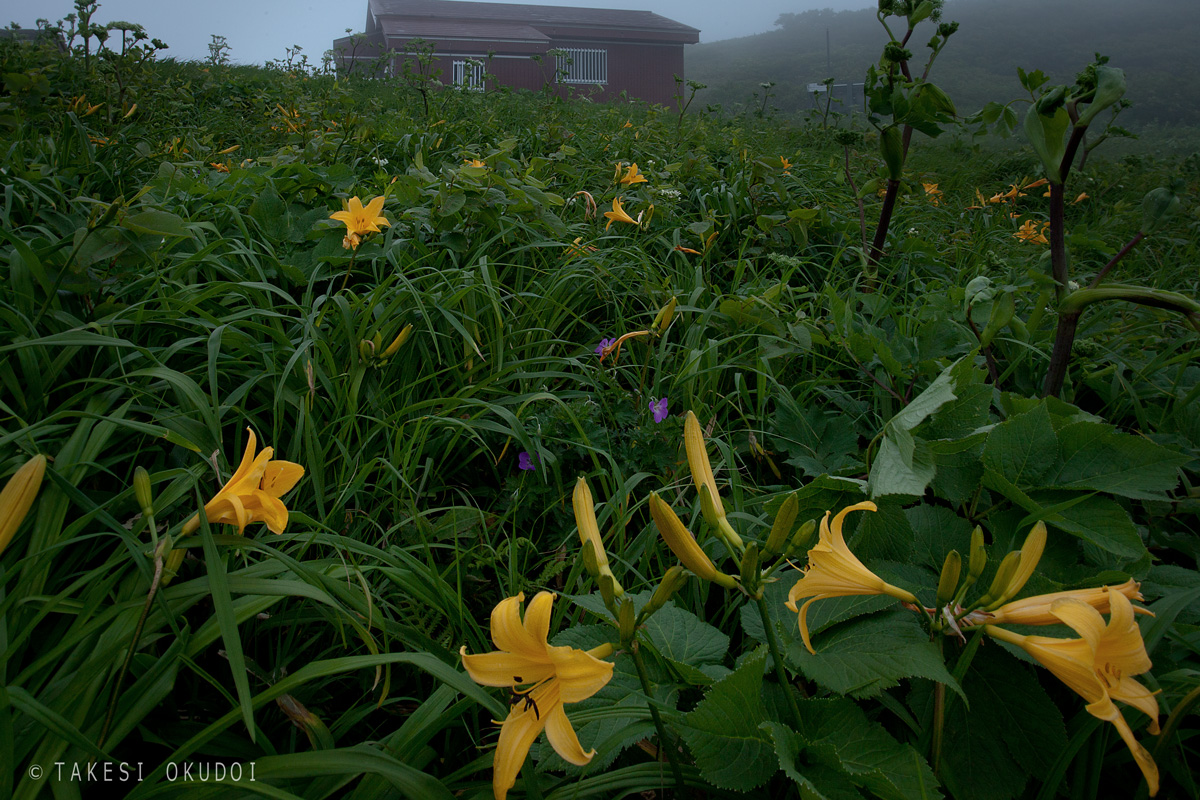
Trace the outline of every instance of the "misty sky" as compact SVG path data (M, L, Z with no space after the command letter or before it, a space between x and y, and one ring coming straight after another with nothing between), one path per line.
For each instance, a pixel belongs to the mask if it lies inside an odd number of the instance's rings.
M211 35L223 35L231 47L231 59L238 63L257 63L285 57L285 47L299 45L311 61L319 64L323 53L348 27L361 32L366 19L367 0L102 0L96 21L103 23L118 20L142 24L150 35L166 42L170 49L165 54L181 60L205 60ZM537 4L648 10L700 29L702 43L768 31L781 13L796 13L815 8L843 9L873 7L875 0L665 0L529 0ZM30 28L38 17L56 21L74 10L73 0L0 0L0 26L13 21Z

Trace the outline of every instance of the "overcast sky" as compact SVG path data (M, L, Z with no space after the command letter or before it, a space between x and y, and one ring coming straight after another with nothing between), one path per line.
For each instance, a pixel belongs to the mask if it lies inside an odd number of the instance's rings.
M166 54L181 60L202 60L208 57L208 45L213 34L226 37L233 62L256 63L285 58L285 48L299 44L311 61L319 64L324 51L331 48L333 39L344 36L346 27L361 32L366 19L367 0L102 0L96 21L103 23L118 20L142 24L150 35L170 45ZM543 0L536 4L648 10L700 29L702 43L768 31L781 13L794 13L816 8L863 8L876 6L875 0L632 0ZM13 21L30 28L39 17L56 21L74 10L73 0L0 0L0 26Z

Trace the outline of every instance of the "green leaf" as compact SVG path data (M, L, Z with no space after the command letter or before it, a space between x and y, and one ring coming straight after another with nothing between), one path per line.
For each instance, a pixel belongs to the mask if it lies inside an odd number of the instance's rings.
M368 744L361 744L353 747L258 757L255 761L255 781L290 780L328 775L354 777L364 773L379 774L406 796L426 800L453 800L454 796L438 779L411 765L404 763Z
M877 501L877 512L854 513L856 525L852 539L852 550L861 560L874 558L907 561L912 554L913 532L899 499L891 497L886 497Z
M1179 483L1178 469L1189 461L1188 457L1172 451L1144 438L1118 432L1111 426L1092 422L1078 422L1062 428L1058 431L1061 465L1057 472L1046 477L1047 483L1058 487L1096 490L1135 499L1152 500L1166 499L1165 494Z
M898 742L877 723L870 721L856 704L844 698L801 700L800 705L802 729L799 733L807 746L810 757L847 774L852 781L874 795L887 800L913 800L917 798L941 798L937 779L924 760L911 746Z
M947 555L952 550L956 550L961 554L969 553L973 525L950 509L943 506L921 504L907 509L905 513L913 533L913 562L940 573Z
M789 455L786 463L799 468L807 477L816 477L822 474L833 473L862 463L858 441L859 437L851 418L827 412L816 405L800 409L789 403L780 403L776 415L771 439Z
M256 740L256 734L250 690L238 626L230 593L223 559L216 545L207 519L201 514L200 529L215 615L219 625L244 721L252 741Z
M1049 413L1044 403L1040 403L1030 411L1012 417L992 430L984 447L982 463L1014 485L1021 487L1044 485L1040 481L1053 468L1058 452L1058 442L1051 424Z
M1066 109L1060 106L1050 115L1043 115L1037 111L1036 106L1031 106L1025 117L1024 128L1031 145L1042 161L1047 176L1052 183L1062 184L1060 165L1065 154L1066 144L1064 136L1071 123Z
M184 220L175 214L164 211L152 209L128 215L120 220L119 225L128 230L141 234L148 234L169 237L188 237L192 235L185 226Z
M899 679L917 677L944 683L961 695L961 690L945 667L937 647L931 642L911 612L892 610L836 626L828 632L812 638L815 654L810 654L798 639L787 650L786 659L804 674L832 691L858 698L875 696L886 689L898 685Z
M693 614L672 604L665 606L648 619L644 625L645 633L661 654L675 662L695 666L720 662L727 652L730 642L729 637L716 628L702 621Z
M766 782L774 772L776 764L775 747L768 734L758 727L767 720L762 697L763 672L766 660L766 648L760 648L729 676L715 684L693 711L685 715L680 731L704 778L718 788L747 792Z
M768 733L774 743L781 770L797 784L804 800L861 800L862 796L845 773L823 764L802 763L803 743L799 735L786 726L776 722L765 722L760 727Z

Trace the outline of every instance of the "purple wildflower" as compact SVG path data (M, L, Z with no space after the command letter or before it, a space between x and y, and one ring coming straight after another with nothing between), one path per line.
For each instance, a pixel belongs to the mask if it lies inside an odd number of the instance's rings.
M536 470L536 466L529 452L525 451L520 451L518 458L518 466L520 470L531 471Z
M615 338L610 338L602 339L599 344L595 349L595 352L599 355L603 355L606 349L614 344L616 340Z
M661 399L656 401L651 399L649 403L649 408L653 415L654 423L660 423L668 417L668 400L667 396L663 396Z

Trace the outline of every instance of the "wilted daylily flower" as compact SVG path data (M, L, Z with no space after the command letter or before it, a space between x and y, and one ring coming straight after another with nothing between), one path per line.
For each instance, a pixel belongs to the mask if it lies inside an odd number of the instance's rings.
M530 602L523 621L519 614L525 597L522 593L501 601L491 614L491 636L499 651L471 656L460 648L464 667L473 680L484 686L512 688L513 692L510 712L502 724L494 758L493 792L496 800L505 800L508 790L513 786L530 747L544 728L551 746L566 762L579 766L588 764L596 751L585 752L564 710L564 704L578 702L591 697L608 683L612 676L613 664L600 660L612 653L612 645L607 643L588 651L548 644L548 637L554 593L540 591Z
M248 439L242 460L234 474L220 491L203 508L208 522L236 525L240 536L248 524L263 521L274 534L283 533L288 520L288 510L280 498L294 487L304 474L304 467L292 462L272 460L273 447L266 447L256 455L256 435L248 428ZM185 523L181 535L187 535L199 528L199 516L195 515Z
M609 220L605 228L606 232L614 221L618 221L636 225L638 224L624 209L621 204L620 197L615 197L613 201L613 210L604 212L604 216Z
M344 223L347 227L348 233L360 236L373 232L380 232L380 225L389 226L390 222L381 214L385 200L384 196L375 197L364 207L360 199L356 195L347 202L342 211L331 213L330 218Z
M1051 605L1051 613L1061 622L1071 627L1081 638L1067 639L1039 636L1025 636L991 625L983 628L990 636L1021 647L1087 702L1086 710L1097 718L1112 722L1130 750L1148 783L1150 796L1158 792L1158 769L1150 753L1136 740L1130 727L1113 701L1118 700L1138 708L1151 718L1149 729L1152 734L1158 734L1158 706L1153 694L1132 677L1149 671L1151 665L1129 598L1109 586L1110 619L1106 626L1100 612L1087 603L1075 598L1060 599Z
M799 627L804 644L811 654L815 652L811 645L806 619L809 606L817 600L843 596L885 594L909 603L918 603L917 598L909 592L886 582L867 569L849 549L844 540L842 529L845 516L852 511L863 510L876 511L876 505L868 500L846 507L835 516L831 528L828 511L820 524L818 543L811 548L808 555L808 564L801 579L790 589L786 605L791 611L799 613ZM798 609L795 602L805 597L811 598Z
M942 192L938 187L938 183L921 183L932 204L936 206L940 204Z

